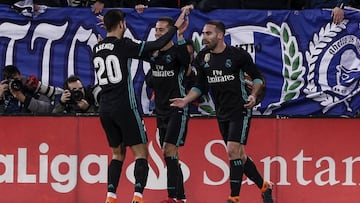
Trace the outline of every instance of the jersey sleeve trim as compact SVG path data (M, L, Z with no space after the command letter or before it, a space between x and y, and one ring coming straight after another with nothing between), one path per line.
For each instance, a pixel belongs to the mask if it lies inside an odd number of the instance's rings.
M138 56L140 57L141 56L145 46L145 42L143 41L141 44L140 50Z
M183 45L186 44L186 40L184 39L180 39L182 40L178 40L177 44L179 45Z
M196 87L193 87L190 89L196 92L200 95L202 94L201 90L200 89Z
M253 80L253 83L258 83L263 84L263 81L260 79L257 78Z

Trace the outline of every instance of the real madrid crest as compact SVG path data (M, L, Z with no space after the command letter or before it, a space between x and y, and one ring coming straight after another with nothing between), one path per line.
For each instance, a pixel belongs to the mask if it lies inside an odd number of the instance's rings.
M205 61L204 67L206 68L210 67L209 66L208 62L210 61L211 53L206 53L204 56L204 63Z

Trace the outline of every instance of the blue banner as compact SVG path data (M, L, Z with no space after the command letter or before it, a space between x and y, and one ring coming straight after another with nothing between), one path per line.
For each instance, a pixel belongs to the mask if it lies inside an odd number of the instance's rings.
M266 94L264 100L254 108L254 115L273 115L296 116L320 115L331 116L357 116L360 106L360 87L359 83L360 73L360 61L359 56L360 47L359 32L360 13L356 10L345 10L345 18L341 24L337 25L333 24L330 10L305 10L297 11L279 10L275 11L261 10L220 10L204 13L195 10L190 13L190 25L184 37L192 39L195 43L195 48L198 52L202 47L202 27L210 19L222 20L226 26L226 43L241 47L248 51L266 77ZM89 8L48 8L46 12L33 18L23 16L5 6L0 6L0 67L11 64L16 65L24 75L37 75L42 82L62 87L62 83L69 75L74 74L79 75L85 85L94 84L96 80L91 59L91 49L97 43L99 35L105 38L106 32L98 25L99 21ZM176 18L181 12L177 9L148 8L140 15L133 9L123 9L127 14L126 18L128 29L125 36L141 40L154 40L154 28L157 18L164 16L170 16ZM132 67L132 74L140 111L145 114L151 113L149 106L151 93L144 83L144 77L150 67L146 62L133 60ZM213 111L212 97L206 96L192 111L210 115Z

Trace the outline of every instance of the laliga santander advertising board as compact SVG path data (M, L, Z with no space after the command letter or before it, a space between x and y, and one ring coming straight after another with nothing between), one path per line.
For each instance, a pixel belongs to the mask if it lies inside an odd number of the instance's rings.
M0 120L0 192L0 202L42 202L53 203L64 202L69 203L104 202L106 193L107 165L111 157L104 133L97 117L30 117L2 116ZM252 123L247 152L252 158L261 174L267 179L271 179L275 184L273 195L276 203L318 202L343 203L359 203L360 181L360 159L358 127L360 120L336 118L322 119L303 119L299 118L283 119L255 118ZM209 203L224 202L229 194L229 169L224 145L220 139L217 123L214 118L205 119L193 118L190 119L186 146L180 149L180 157L183 171L188 202ZM155 118L150 117L145 119L149 140L148 144L150 169L147 187L144 193L146 202L154 203L166 198L166 168L156 136ZM127 158L123 167L118 194L119 202L131 202L133 190L133 171L134 163L132 155L128 149ZM254 203L262 202L259 189L244 176L241 194L241 202Z

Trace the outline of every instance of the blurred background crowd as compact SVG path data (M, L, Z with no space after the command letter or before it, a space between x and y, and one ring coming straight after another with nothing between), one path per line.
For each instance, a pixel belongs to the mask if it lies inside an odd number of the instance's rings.
M215 9L293 9L295 10L317 8L333 8L337 7L342 8L345 6L350 6L355 8L359 8L360 0L278 0L274 1L266 0L193 0L26 0L22 1L14 0L4 0L0 3L13 6L24 7L31 5L35 5L35 10L38 5L42 5L50 7L88 7L93 6L96 12L104 8L112 8L116 7L129 8L134 8L141 12L144 8L153 7L178 8L182 8L185 6L190 6L205 12Z

